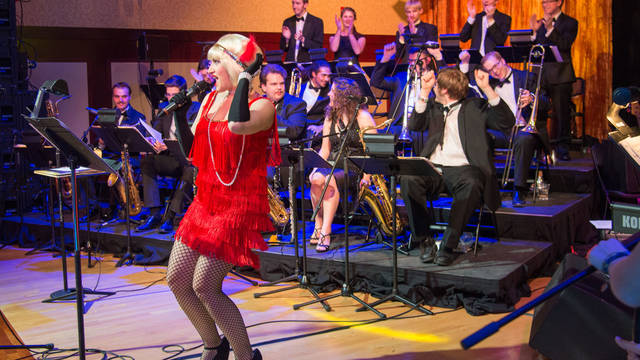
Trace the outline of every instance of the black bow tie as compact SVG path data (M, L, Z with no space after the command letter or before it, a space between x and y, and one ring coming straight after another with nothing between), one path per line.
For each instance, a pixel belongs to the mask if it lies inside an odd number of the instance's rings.
M296 22L299 21L304 21L305 20L304 17L296 17Z
M320 87L316 87L310 82L308 83L308 87L310 90L319 91L322 89Z
M495 88L496 87L500 87L506 84L510 84L511 82L511 73L508 77L503 80L500 80L495 78L491 78L490 81L490 85Z

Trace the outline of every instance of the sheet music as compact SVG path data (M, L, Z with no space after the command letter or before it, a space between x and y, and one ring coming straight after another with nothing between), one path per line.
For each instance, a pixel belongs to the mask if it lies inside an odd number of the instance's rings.
M640 135L635 137L628 137L618 142L627 152L639 166L640 164Z
M141 124L154 139L157 142L163 142L163 138L161 133L155 129L145 121L140 121Z

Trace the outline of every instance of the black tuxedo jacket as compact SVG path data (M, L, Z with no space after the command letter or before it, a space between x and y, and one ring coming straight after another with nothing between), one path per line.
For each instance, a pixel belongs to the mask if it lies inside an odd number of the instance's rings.
M485 38L485 54L491 51L493 51L496 46L503 46L506 40L511 27L511 17L496 10L494 17L494 24L488 27ZM471 48L479 50L482 39L482 19L485 15L485 11L475 15L475 21L473 26L466 21L460 33L460 42L466 42L471 38Z
M288 41L281 34L280 43L280 49L287 52L285 59L288 62L311 62L308 49L322 48L324 37L324 27L322 19L319 18L307 13L302 33L305 39L305 43L300 45L297 61L295 58L295 51L296 41L294 36L296 32L296 19L295 15L288 18L283 21L283 26L288 27L291 32L291 36Z
M502 99L496 107L488 105L487 100L479 98L466 98L462 103L459 113L458 120L459 134L464 152L470 164L479 168L484 176L484 193L483 198L486 205L493 210L497 209L501 204L498 182L495 172L492 153L486 136L478 136L478 134L485 134L488 128L499 130L513 126L514 122L513 114L506 103ZM423 132L428 131L426 143L420 155L428 158L439 144L444 132L444 115L440 104L436 103L434 99L430 99L427 103L427 109L422 113L414 112L409 125L410 130Z
M439 38L438 33L438 29L436 25L431 24L423 22L420 22L417 26L416 37L412 39L412 43L422 43L430 41L438 42ZM396 57L402 56L401 62L406 62L408 57L408 48L404 48L409 40L405 39L405 44L400 44L400 33L396 31ZM407 24L404 28L404 33L409 33L409 27Z
M577 36L578 28L578 21L562 12L558 18L551 33L548 38L545 35L547 31L544 24L537 30L535 42L544 45L556 45L563 59L563 62L545 62L543 66L543 84L548 85L575 82L575 75L571 55L571 47Z
M325 110L328 105L330 100L328 96L331 86L331 84L329 84L320 90L320 93L316 101L311 108L307 113L308 123L312 125L318 125L323 123L325 114ZM302 84L300 93L302 97L307 87L308 81Z
M280 102L276 104L276 109L277 123L278 127L287 127L286 133L290 140L296 140L304 138L306 134L307 119L306 110L306 102L285 92L283 99Z

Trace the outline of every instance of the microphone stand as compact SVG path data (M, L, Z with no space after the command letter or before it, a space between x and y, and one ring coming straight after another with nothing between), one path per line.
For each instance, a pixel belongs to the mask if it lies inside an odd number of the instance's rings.
M342 201L344 224L345 252L344 263L344 278L341 291L338 293L303 303L294 305L292 309L296 310L304 306L332 299L340 296L352 298L365 308L372 311L381 318L386 318L386 315L380 312L376 309L372 307L354 294L350 284L349 244L348 227L348 213L349 177L348 162L346 148L346 144L350 132L353 131L357 123L358 107L356 107L352 118L348 124L346 129L343 133L343 137L340 146L337 157L325 182L321 195L310 220L314 221L321 206L327 189L339 161L342 157L343 163L343 167L345 174L345 185L343 189Z
M591 274L597 270L594 266L590 266L537 297L528 303L499 320L489 324L460 341L462 348L466 350L470 348L500 330L500 328L537 306L556 295L579 280ZM640 344L640 324L639 320L640 314L637 307L634 311L633 332L633 341ZM627 249L631 250L640 240L640 232L626 240L623 244Z

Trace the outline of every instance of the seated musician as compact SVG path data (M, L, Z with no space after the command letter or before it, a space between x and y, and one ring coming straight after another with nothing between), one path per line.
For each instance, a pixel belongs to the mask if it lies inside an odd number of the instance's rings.
M144 115L136 110L130 105L131 93L131 89L128 83L124 82L118 82L112 86L112 99L116 109L119 111L116 118L116 126L134 126L144 135L148 135L145 127L146 123L146 119ZM115 166L115 168L120 168L121 153L115 153L106 148L103 139L98 138L98 147L102 152L102 157ZM109 207L109 211L103 214L103 220L109 220L116 217L117 213L116 195L115 191L110 191ZM92 198L95 193L92 182L89 182L90 186L89 190ZM96 119L96 123L99 124L99 119Z
M310 240L310 244L317 244L316 252L325 252L329 250L332 232L332 223L342 195L340 189L348 185L349 192L353 194L357 187L359 177L350 171L349 184L344 184L345 176L342 166L343 162L342 157L338 158L338 151L343 138L342 130L346 129L356 114L357 127L361 131L366 128L376 126L373 118L367 110L362 109L358 100L362 93L354 80L343 78L336 78L333 83L329 94L330 102L327 108L324 124L322 145L319 154L326 160L338 162L338 166L329 182L324 198L320 197L331 169L318 168L313 170L309 177L311 184L310 194L312 203L314 207L321 201L321 207L315 219L314 232ZM348 154L363 155L363 146L357 133L353 131L349 133L345 148ZM370 176L365 174L360 181L361 186L367 186L370 182Z
M466 98L468 91L468 79L460 70L447 68L438 73L437 80L433 71L424 72L421 79L422 83L420 96L417 102L409 126L412 131L429 131L426 143L420 155L429 159L439 170L441 177L419 176L400 176L402 194L409 217L409 223L413 236L413 240L422 245L421 260L426 263L434 261L438 265L445 266L450 265L455 259L454 250L457 246L464 226L474 211L483 203L493 210L498 208L501 202L495 170L486 136L477 136L486 133L487 128L497 129L513 126L513 116L507 105L489 85L489 75L481 70L476 70L476 79L479 86L487 95L489 100L478 98ZM433 217L426 203L428 199L435 199L445 188L453 197L448 223L440 248L436 254L436 244L429 232L429 227L433 222ZM432 89L435 93L435 99L427 99Z
M193 166L184 167L176 157L168 151L167 147L162 141L155 141L153 146L160 152L156 154L147 154L141 161L141 169L143 181L143 189L144 205L149 208L150 215L143 224L137 227L136 231L147 231L160 225L160 233L169 233L173 231L173 221L176 214L182 212L185 192L189 192L192 188L193 180ZM162 222L161 209L162 205L157 180L158 175L174 177L180 179L180 186L176 190ZM159 115L154 122L154 128L162 134L162 138L176 140L176 126L172 113ZM165 97L168 102L181 91L186 90L186 81L182 76L174 75L165 81ZM193 102L187 110L187 119L191 123L199 111L199 103ZM169 104L165 102L161 106L161 108Z
M383 55L380 61L375 66L371 78L370 85L386 91L390 93L389 97L388 118L393 119L389 132L400 135L405 105L405 95L404 91L407 84L407 71L393 73L394 67L394 62L390 61L396 53L396 47L394 43L385 45ZM436 60L437 68L445 66L442 54L439 49L429 49L425 52L416 47L412 47L409 51L408 60L409 67L413 67L419 59L420 63L417 67L418 73L432 67L430 64L431 59L429 55L432 55ZM409 95L408 114L411 114L414 104L416 98L415 93L419 89L413 89L413 85L411 81L408 86ZM413 138L414 150L418 152L421 148L423 141L423 135L412 131L411 136Z
M307 119L306 111L307 105L303 100L289 94L285 90L285 81L287 73L282 66L275 64L268 64L262 68L260 75L260 85L265 97L274 103L276 111L277 125L279 128L286 127L286 134L290 141L295 141L305 138L306 133ZM288 183L288 172L284 171L279 173L281 183L273 185L276 189ZM269 167L267 171L269 182L272 185L278 168Z
M326 106L329 104L328 94L330 90L331 86L330 76L331 72L330 64L324 60L315 60L311 67L309 80L303 83L300 92L300 98L305 101L307 105L306 110L308 122L307 131L315 135L320 135L322 131Z
M519 106L522 113L516 121L520 128L514 140L513 146L514 156L514 196L512 202L514 206L522 206L525 202L525 198L528 188L526 183L530 166L535 150L542 147L545 154L551 154L551 146L547 129L547 115L550 108L550 102L541 90L538 95L537 115L535 119L535 132L523 131L525 125L531 118L531 106L534 98L536 83L536 74L530 73L528 79L525 71L512 69L498 52L490 52L481 59L481 66L489 72L492 78L490 82L496 93L506 102L515 117ZM503 133L510 134L511 129L500 131L490 130L490 136L497 147L508 148L508 139ZM522 89L519 105L517 103L520 89ZM529 83L524 84L526 79Z

